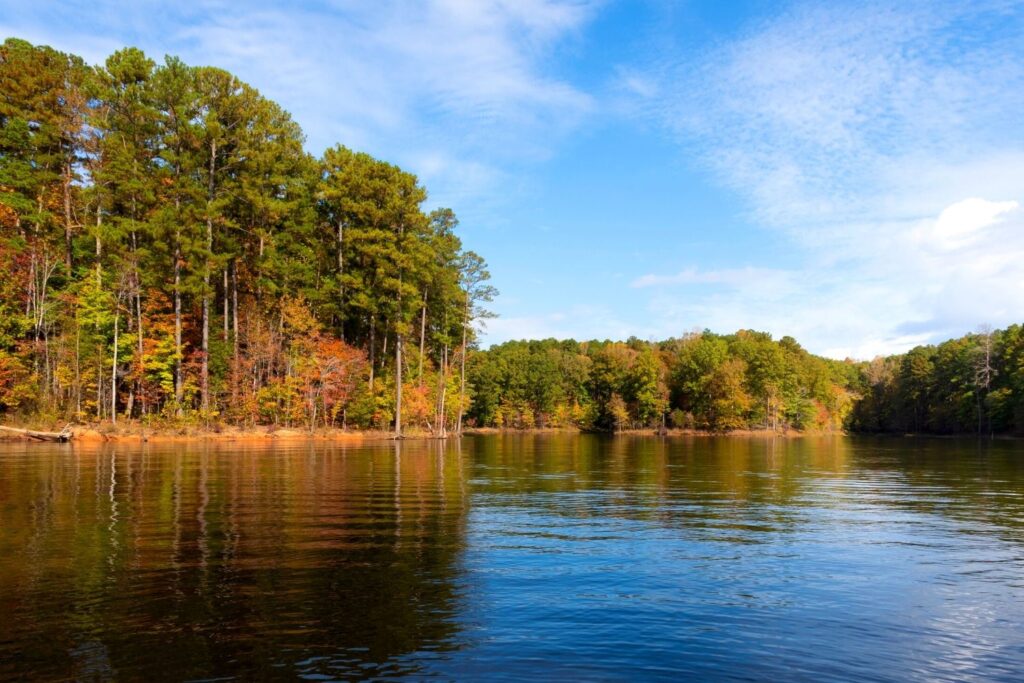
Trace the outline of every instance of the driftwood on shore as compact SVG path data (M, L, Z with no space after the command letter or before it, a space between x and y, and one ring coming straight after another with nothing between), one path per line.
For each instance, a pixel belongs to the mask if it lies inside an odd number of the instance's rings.
M68 442L72 436L72 430L70 425L66 425L60 432L47 432L0 426L0 431L17 434L28 438L45 441Z

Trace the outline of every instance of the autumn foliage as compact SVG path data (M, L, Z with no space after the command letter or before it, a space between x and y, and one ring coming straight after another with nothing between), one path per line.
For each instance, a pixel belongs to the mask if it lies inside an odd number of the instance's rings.
M168 424L220 423L400 428L400 390L406 385L405 424L437 429L458 427L465 404L464 362L475 341L474 320L487 314L479 306L491 296L484 259L462 247L453 210L423 211L427 195L416 177L391 164L337 144L315 159L305 151L303 133L288 113L225 70L190 66L170 56L160 65L135 48L122 49L94 67L75 56L10 38L0 46L0 384L0 413L68 420L138 420Z

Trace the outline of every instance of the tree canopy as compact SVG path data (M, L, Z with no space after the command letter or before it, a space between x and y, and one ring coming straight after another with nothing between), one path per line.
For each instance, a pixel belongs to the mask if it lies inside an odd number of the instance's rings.
M474 345L487 273L481 257L463 250L453 210L425 211L427 193L414 174L338 144L316 159L305 151L302 129L276 104L223 69L190 66L171 56L158 64L136 48L122 49L94 68L77 57L10 38L0 46L0 261L7 276L0 285L0 410L84 420L128 418L377 427L400 426L398 399L403 381L416 383L407 402L408 420L426 426L455 425L466 402L465 384L458 381L449 357L463 358ZM435 395L450 384L455 399L441 404ZM401 364L406 345L415 362Z
M658 343L631 339L626 342L514 341L470 355L471 417L477 424L504 427L573 427L617 430L666 426L717 431L744 429L918 433L1024 434L1024 333L1018 324L1003 330L986 330L934 346L921 346L903 354L863 362L831 360L808 353L790 336L775 341L766 333L743 330L725 336L704 330Z

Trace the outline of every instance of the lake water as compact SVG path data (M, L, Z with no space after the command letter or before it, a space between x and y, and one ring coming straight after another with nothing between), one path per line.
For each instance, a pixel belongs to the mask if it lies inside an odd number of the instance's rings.
M922 681L1021 680L1024 676L1024 443L854 438L767 439L496 435L441 442L250 445L246 444L104 445L0 444L0 679L139 679L394 678L584 680L795 680Z

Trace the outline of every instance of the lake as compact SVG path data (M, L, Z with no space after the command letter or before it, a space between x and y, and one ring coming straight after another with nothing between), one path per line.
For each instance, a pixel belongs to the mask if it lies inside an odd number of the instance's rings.
M0 679L289 679L416 678L467 679L919 681L1020 680L1024 673L1024 442L809 437L794 439L523 434L467 436L461 440L334 444L321 442L62 445L0 443Z

